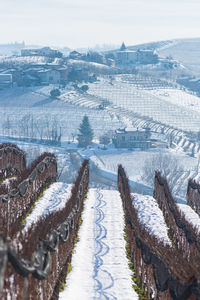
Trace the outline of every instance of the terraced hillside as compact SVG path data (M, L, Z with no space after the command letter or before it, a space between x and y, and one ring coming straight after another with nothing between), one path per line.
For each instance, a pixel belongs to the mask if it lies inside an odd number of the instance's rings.
M199 98L174 88L170 89L170 95L169 92L169 84L164 82L158 84L157 80L149 85L147 90L148 80L138 88L138 83L137 78L132 82L130 82L130 76L128 81L123 78L125 77L120 75L114 78L116 79L111 81L108 79L102 79L98 82L89 85L89 94L105 99L109 101L116 106L138 114L142 116L151 118L155 121L184 130L198 131L199 127L200 112L200 103ZM154 92L159 89L159 93Z
M179 39L175 40L170 44L169 44L165 47L164 47L159 50L158 48L158 54L162 56L172 56L172 57L180 62L191 71L195 74L199 75L200 65L199 55L200 43L200 39L198 38L189 39Z

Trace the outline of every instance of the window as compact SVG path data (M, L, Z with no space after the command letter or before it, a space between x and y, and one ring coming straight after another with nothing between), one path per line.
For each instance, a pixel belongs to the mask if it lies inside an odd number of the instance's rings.
M122 141L125 141L125 136L122 136Z

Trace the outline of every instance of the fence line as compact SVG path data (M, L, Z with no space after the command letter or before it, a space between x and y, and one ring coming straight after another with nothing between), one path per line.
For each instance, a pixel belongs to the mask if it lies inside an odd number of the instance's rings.
M50 214L43 219L37 224L29 229L26 236L16 235L14 242L4 242L1 238L0 243L0 295L2 300L11 299L11 300L18 299L58 299L57 291L59 290L60 280L60 275L65 267L65 270L71 259L73 246L78 228L78 224L83 206L83 201L88 188L89 174L89 166L88 161L84 161L80 169L72 191L72 195L62 210ZM20 244L22 248L17 254L15 243Z
M131 254L137 277L138 277L149 298L160 299L178 299L182 300L191 299L195 299L200 297L200 287L198 281L199 275L198 264L195 256L188 261L184 256L184 248L176 249L172 248L168 245L165 245L162 241L158 241L155 237L151 235L139 221L135 207L130 194L128 179L122 166L120 164L118 171L118 187L121 195L125 216L128 238L130 246Z

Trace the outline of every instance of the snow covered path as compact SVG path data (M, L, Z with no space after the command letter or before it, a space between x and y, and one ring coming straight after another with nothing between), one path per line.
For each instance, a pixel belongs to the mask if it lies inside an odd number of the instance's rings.
M82 216L83 220L79 233L79 241L76 246L74 254L72 258L72 271L69 273L65 290L60 294L59 299L82 300L98 299L105 300L130 300L139 299L132 287L131 272L128 266L128 261L126 257L124 234L124 219L122 205L119 193L117 191L93 189L90 189L85 204L85 208Z

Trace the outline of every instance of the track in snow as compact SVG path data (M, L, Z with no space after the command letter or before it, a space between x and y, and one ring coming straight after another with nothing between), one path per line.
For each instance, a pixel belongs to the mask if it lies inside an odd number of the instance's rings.
M73 300L126 300L138 300L138 296L132 287L131 272L128 266L128 261L126 255L124 235L124 217L121 199L119 193L115 190L103 190L90 188L82 216L83 221L79 233L79 241L76 246L72 259L72 269L67 278L66 288L59 294L59 300L64 300L68 299Z
M65 206L71 195L71 192L73 185L60 182L56 182L52 184L51 184L49 188L45 190L43 195L39 200L39 201L35 203L35 206L33 210L29 216L27 217L25 226L25 230L29 228L32 224L37 222L40 219L44 217L54 211L60 210L61 209Z
M102 201L103 196L99 189L98 188L97 193L95 211L95 215L96 217L94 230L95 242L94 266L94 275L93 277L96 282L95 291L96 297L97 295L99 296L94 298L97 299L105 299L107 300L112 299L116 300L118 299L114 296L109 294L109 291L107 292L114 284L114 281L112 276L110 272L107 271L102 269L103 263L102 257L106 255L109 251L109 247L104 241L103 243L103 239L105 239L107 235L107 229L101 223L104 218L104 213L101 208L106 207L106 203L103 199ZM104 286L104 285L98 278L98 274L100 270L104 273L107 278L108 285Z

